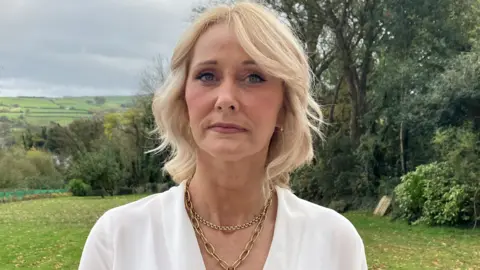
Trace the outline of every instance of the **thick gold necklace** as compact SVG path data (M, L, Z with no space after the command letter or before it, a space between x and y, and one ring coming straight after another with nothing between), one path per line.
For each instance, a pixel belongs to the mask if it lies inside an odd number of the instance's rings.
M239 256L237 260L231 265L219 257L213 245L209 242L200 226L200 222L197 216L192 202L191 197L189 190L190 181L187 181L185 189L185 205L186 209L195 231L202 241L204 245L204 247L208 254L214 258L224 270L235 270L243 263L250 253L263 228L269 207L271 205L273 197L274 190L272 187L271 190L270 195L265 206L263 208L256 226L253 233L250 238L241 254ZM243 226L241 225L235 225L238 226Z

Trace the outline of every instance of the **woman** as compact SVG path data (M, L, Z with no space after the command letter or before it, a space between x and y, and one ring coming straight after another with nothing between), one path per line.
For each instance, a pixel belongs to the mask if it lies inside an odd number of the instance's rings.
M230 7L220 6L204 12L185 34L175 49L168 78L154 99L153 109L162 142L158 152L170 147L172 155L164 168L179 185L166 191L108 211L97 221L86 242L80 264L80 270L114 269L119 270L253 269L282 270L336 269L354 270L367 269L363 243L356 230L347 219L333 211L300 199L288 189L289 173L313 158L312 133L320 134L321 111L309 93L311 82L308 60L300 44L288 27L279 22L276 16L257 4L241 3Z

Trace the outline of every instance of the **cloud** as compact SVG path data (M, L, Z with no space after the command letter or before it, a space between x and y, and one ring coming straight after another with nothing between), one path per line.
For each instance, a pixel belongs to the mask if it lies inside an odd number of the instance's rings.
M131 95L137 93L136 90L132 90L131 88L111 87L105 88L94 87L86 85L77 85L71 84L65 85L48 83L21 78L8 78L0 80L0 96L43 96L54 97L77 96L100 96L123 95Z
M129 93L133 94L137 92L141 72L152 60L155 56L161 55L168 58L180 35L187 25L190 11L194 4L192 0L84 0L80 1L50 0L0 0L0 95L22 95L27 92L32 91L38 95L52 96L65 95L73 96L98 93L107 94Z

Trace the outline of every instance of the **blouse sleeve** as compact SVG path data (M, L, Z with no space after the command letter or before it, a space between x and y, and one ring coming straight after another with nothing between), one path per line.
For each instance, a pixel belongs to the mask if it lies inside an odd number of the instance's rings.
M92 228L85 243L80 262L79 266L79 270L109 270L113 269L113 247L110 233L109 232L109 221L107 213L100 217Z
M357 253L358 263L360 267L361 270L368 270L366 257L364 246L362 239L361 239L359 235L357 238Z
M334 249L338 259L336 269L343 270L368 270L367 262L363 240L353 225L347 219L343 218L343 222L339 222L336 224L336 228L334 245Z
M346 259L340 261L340 265L339 269L362 270L368 270L366 256L363 242L359 234L355 231L351 231L348 238L343 238L343 246L344 254Z

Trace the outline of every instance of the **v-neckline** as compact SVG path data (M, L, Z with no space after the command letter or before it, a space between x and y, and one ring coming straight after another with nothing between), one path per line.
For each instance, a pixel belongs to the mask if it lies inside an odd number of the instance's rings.
M286 240L280 236L285 234L281 232L285 229L285 216L284 209L285 207L283 197L284 196L283 191L280 187L276 186L277 200L277 205L276 218L274 226L274 231L271 244L269 250L266 260L264 264L263 270L268 270L272 269L279 270L277 265L278 259L285 255L279 252L284 249L286 245ZM185 247L188 251L189 256L185 256L191 260L185 265L190 269L206 270L205 264L197 238L187 212L184 206L184 195L186 186L184 181L181 183L182 199L182 223L186 225L185 230L186 228L185 236L188 247Z

